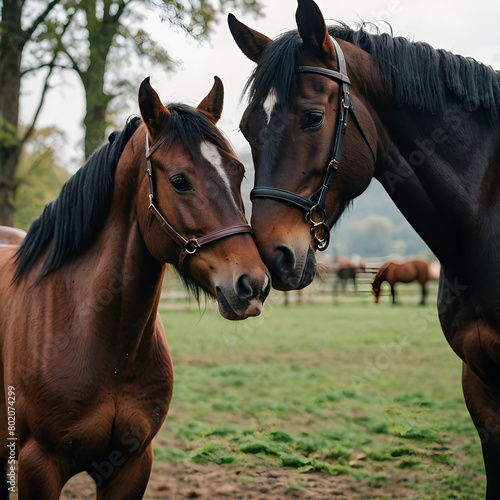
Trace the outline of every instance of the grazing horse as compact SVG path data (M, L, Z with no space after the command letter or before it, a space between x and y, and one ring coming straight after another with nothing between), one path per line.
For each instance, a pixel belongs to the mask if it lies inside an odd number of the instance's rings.
M322 13L313 0L299 0L296 16L298 30L286 31L275 41L241 23L230 14L229 25L238 47L257 64L247 85L250 100L239 125L250 144L256 169L251 222L259 251L272 276L273 286L282 290L301 288L311 283L316 270L315 250L327 248L330 230L352 199L364 191L374 177L382 184L396 205L442 264L437 305L442 328L451 347L463 361L462 382L466 403L481 439L487 477L487 498L500 499L500 246L500 232L496 221L500 220L500 73L476 61L388 34L378 34L340 24L327 28Z
M392 305L396 304L395 293L395 284L399 282L406 283L410 283L416 281L420 284L422 292L421 305L425 305L426 295L427 292L426 287L427 283L430 279L430 265L427 261L416 259L401 263L394 261L385 262L379 269L373 280L372 285L375 303L379 302L381 288L381 284L385 281L389 283L391 289Z
M0 246L0 375L0 457L1 461L0 498L5 499L14 487L21 500L58 500L63 485L75 474L86 470L96 483L98 499L141 499L146 488L153 460L152 440L166 417L173 391L173 369L163 327L157 311L166 263L173 263L194 292L203 290L217 299L221 315L229 319L241 319L259 314L271 284L241 209L240 185L244 170L215 124L222 113L223 85L217 77L212 89L196 109L179 103L164 106L146 78L139 89L139 106L142 118L131 119L122 132L113 135L63 187L59 195L32 225L22 244ZM14 457L18 457L18 470L12 474Z

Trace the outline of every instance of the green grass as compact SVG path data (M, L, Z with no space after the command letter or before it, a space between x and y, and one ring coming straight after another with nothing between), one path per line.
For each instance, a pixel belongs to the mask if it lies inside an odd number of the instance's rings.
M156 442L156 460L185 460L254 466L260 464L295 468L302 472L312 470L330 474L348 474L379 488L391 481L397 481L421 498L438 499L478 499L484 497L483 469L479 441L464 404L460 385L461 363L448 346L439 326L435 306L417 307L418 293L409 287L408 300L403 306L391 307L386 299L376 307L367 295L339 297L336 305L312 303L284 306L276 293L270 298L262 315L244 322L234 323L223 320L211 306L202 311L171 310L162 313L175 368L175 388L170 412Z

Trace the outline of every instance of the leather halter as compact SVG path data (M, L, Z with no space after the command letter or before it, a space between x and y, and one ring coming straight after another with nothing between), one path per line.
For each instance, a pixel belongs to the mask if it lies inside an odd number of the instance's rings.
M251 225L245 224L238 224L224 228L219 229L197 238L186 239L170 225L162 215L154 204L155 194L151 156L166 139L165 134L161 137L149 148L148 134L146 131L146 148L147 172L150 191L148 208L157 219L163 230L181 247L178 263L179 271L182 267L186 256L194 254L201 247L213 242L233 235L245 233L252 233Z
M251 201L255 198L270 198L286 202L300 208L306 212L305 218L311 225L311 232L314 237L316 248L321 252L328 247L330 239L330 231L327 225L325 208L327 193L334 174L337 170L340 162L346 130L349 111L351 111L355 122L370 150L375 162L376 158L374 151L356 115L350 97L348 87L350 83L347 73L344 54L336 40L332 37L333 43L337 56L339 71L335 71L324 68L312 66L300 66L296 67L296 73L310 73L322 75L337 81L342 85L339 94L339 111L337 115L334 136L330 158L327 164L325 177L321 187L309 199L289 191L273 187L254 187L250 194Z

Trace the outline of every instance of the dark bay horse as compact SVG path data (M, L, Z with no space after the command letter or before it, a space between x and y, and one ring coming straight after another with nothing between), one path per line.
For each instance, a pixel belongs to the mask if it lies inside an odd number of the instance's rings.
M327 28L321 11L312 0L299 0L296 16L298 30L289 31L274 40L246 26L230 14L229 25L235 41L246 56L257 64L248 84L249 104L241 119L241 130L251 145L256 174L253 197L252 222L257 245L277 289L301 289L312 281L316 270L315 250L327 247L330 230L351 200L365 190L373 176L382 184L400 210L442 264L438 298L439 318L446 338L456 354L463 360L463 388L467 406L481 438L487 477L487 498L500 499L500 265L500 234L497 223L500 219L500 74L477 61L388 34L378 34L340 24Z
M223 85L217 77L212 89L196 109L179 103L164 106L146 78L139 90L139 106L142 118L131 119L122 132L113 135L63 187L58 197L44 209L21 244L0 244L0 387L1 499L7 498L10 487L19 492L19 500L58 500L63 485L71 476L86 470L95 481L98 499L141 499L146 488L153 460L152 440L166 417L173 390L173 369L163 326L157 311L166 263L173 263L194 292L204 291L217 299L221 314L228 319L241 319L259 314L271 282L259 255L242 211L240 184L245 171L216 125L222 111ZM19 467L13 471L16 455Z
M356 264L350 261L345 260L341 260L335 265L336 269L335 273L337 277L337 281L339 281L341 285L343 291L345 291L348 282L351 281L356 291L357 291L357 284L356 277L358 273L365 271L365 266L361 264Z
M386 282L390 285L392 300L392 304L396 304L395 291L395 284L399 282L404 283L410 283L416 281L420 284L422 293L420 304L425 306L427 291L426 286L430 279L430 264L426 261L418 259L414 259L405 262L387 261L380 267L372 282L372 287L375 303L379 302L382 282Z

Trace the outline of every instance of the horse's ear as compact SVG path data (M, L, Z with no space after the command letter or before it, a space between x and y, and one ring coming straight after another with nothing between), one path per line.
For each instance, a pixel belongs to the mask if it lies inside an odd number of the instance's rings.
M228 14L228 22L231 33L238 46L248 58L257 63L261 55L265 48L272 40L266 36L248 27L236 19L236 17L232 14Z
M212 123L216 124L220 118L222 113L223 105L224 94L224 90L222 82L218 76L214 76L214 83L212 88L208 95L205 97L197 107L197 109L205 114L209 118Z
M329 58L334 58L335 54L333 43L327 29L322 12L313 0L298 0L298 7L296 13L296 20L299 34L303 41L304 47L312 50L321 56Z
M138 97L139 107L142 118L147 128L152 140L156 139L163 131L170 115L170 113L167 108L163 105L158 95L151 85L149 76L140 85Z

